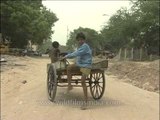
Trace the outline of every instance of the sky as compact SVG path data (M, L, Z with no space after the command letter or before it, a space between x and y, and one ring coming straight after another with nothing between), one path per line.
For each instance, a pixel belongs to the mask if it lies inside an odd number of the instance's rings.
M130 6L130 2L125 0L120 0L114 1L116 0L110 1L109 0L103 1L60 1L56 1L44 0L46 1L42 1L42 4L52 11L52 12L56 14L56 15L59 20L54 24L56 25L52 28L54 32L54 33L52 36L52 41L57 41L62 45L66 45L67 39L67 35L75 29L77 29L80 27L93 29L99 32L112 15L116 13L116 11L120 9L121 7L125 7L129 8Z

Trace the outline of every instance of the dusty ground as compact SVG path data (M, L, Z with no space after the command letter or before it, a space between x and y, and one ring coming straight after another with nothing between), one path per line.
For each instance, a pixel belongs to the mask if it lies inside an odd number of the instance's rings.
M159 67L159 60L152 61L148 62L143 61L143 62L124 61L116 61L112 60L108 63L110 64L109 67L108 71L112 74L118 76L119 80L121 80L132 84L138 87L146 90L155 92L159 93L159 72L160 74Z
M65 95L66 88L58 88L56 99L56 103L52 103L47 99L46 84L46 64L50 62L49 59L45 58L15 57L8 57L8 62L1 64L1 120L159 120L159 94L155 92L150 92L146 90L141 89L132 85L121 81L119 77L115 76L110 72L106 72L106 89L104 95L102 99L98 101L94 101L90 95L89 97L90 103L89 109L85 110L80 110L80 106L78 103L83 99L83 93L81 88L75 88L69 95Z

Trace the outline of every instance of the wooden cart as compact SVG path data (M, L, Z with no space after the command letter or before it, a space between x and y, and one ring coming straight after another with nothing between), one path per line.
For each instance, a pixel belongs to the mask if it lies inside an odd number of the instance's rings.
M57 85L59 87L68 87L67 77L67 73L66 68L68 64L67 60L62 60L64 61L59 61L55 63L49 64L47 66L47 88L48 96L49 100L53 102L55 98L57 89ZM93 63L90 75L86 78L86 84L90 89L91 94L94 99L96 100L100 99L103 95L105 90L105 71L108 66L108 60L104 59L106 60L103 60L96 62ZM82 87L81 84L81 75L82 75L80 71L74 71L73 70L72 75L73 76L71 82L74 88L75 87Z

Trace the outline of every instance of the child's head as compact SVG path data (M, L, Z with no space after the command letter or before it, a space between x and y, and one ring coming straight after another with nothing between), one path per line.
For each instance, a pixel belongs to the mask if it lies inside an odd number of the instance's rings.
M81 32L77 34L76 39L77 40L79 45L82 45L85 41L86 37L85 37L84 33Z
M52 44L53 48L59 48L59 43L56 41L55 40Z

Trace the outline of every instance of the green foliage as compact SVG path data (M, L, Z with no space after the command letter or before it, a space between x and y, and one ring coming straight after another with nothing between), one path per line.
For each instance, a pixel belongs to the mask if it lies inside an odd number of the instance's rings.
M46 41L42 44L38 46L38 50L42 53L46 53L47 49L51 49L52 45L52 41L48 40Z
M58 19L54 13L47 9L42 5L41 0L32 1L30 0L25 1L21 0L17 1L1 1L1 32L4 37L9 39L11 43L12 47L24 48L28 43L28 42L30 39L32 43L36 44L40 44L44 41L50 38L51 34L53 33L52 28L54 25L54 24Z
M103 42L112 45L117 51L119 48L126 47L135 47L139 48L142 47L146 47L148 51L148 54L152 53L153 54L159 54L159 1L145 1L140 0L136 1L132 1L133 5L131 9L129 10L122 8L121 9L117 11L117 13L113 15L110 19L108 23L101 31L101 37Z

